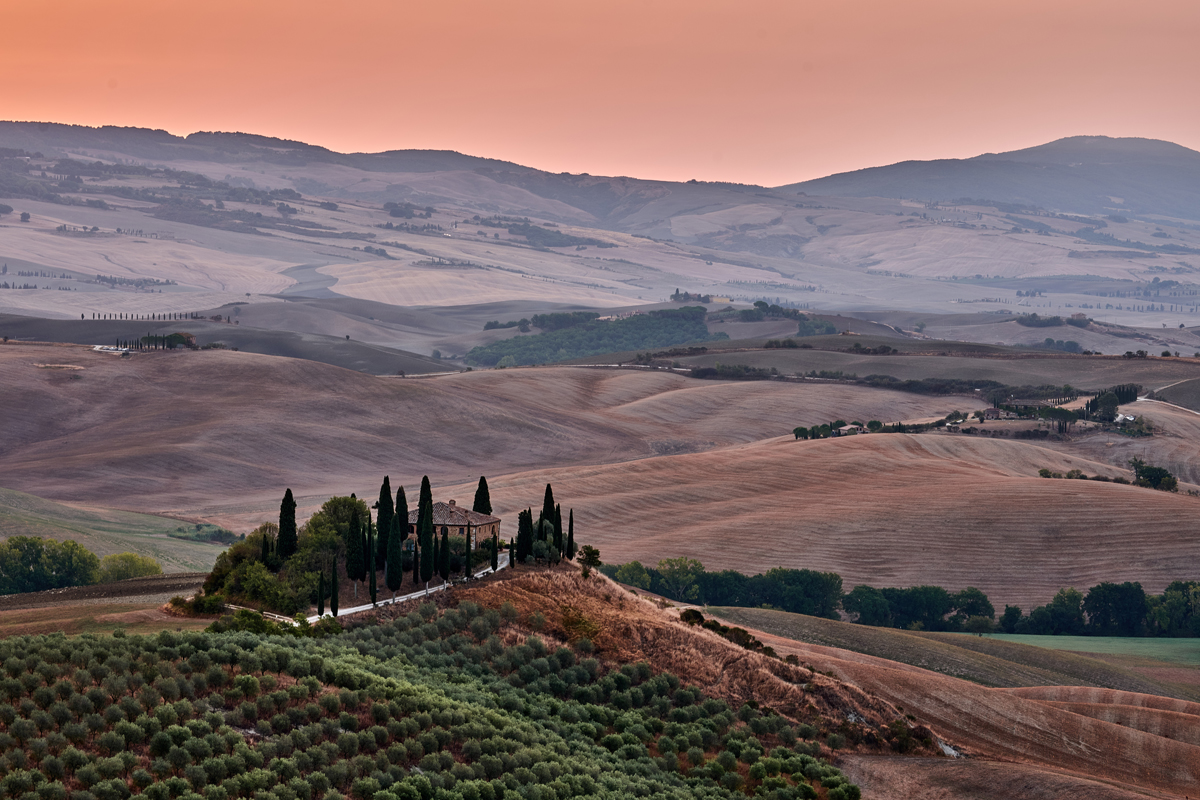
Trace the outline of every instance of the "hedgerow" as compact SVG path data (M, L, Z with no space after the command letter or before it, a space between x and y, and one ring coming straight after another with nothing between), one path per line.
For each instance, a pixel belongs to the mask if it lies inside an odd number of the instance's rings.
M859 797L836 769L814 758L820 747L802 740L812 729L745 705L737 711L645 663L608 666L566 647L552 648L535 635L506 647L501 613L466 603L439 613L431 603L387 624L367 624L324 638L267 635L232 629L141 637L16 637L0 644L0 795L21 800L123 800L131 796L162 800L346 800L504 800L603 796L816 798L821 784L843 797Z

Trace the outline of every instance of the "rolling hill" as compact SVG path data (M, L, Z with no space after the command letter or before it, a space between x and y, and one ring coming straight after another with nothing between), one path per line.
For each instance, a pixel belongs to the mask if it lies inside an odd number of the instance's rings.
M1021 150L958 160L914 161L842 173L781 188L820 196L913 198L951 204L973 198L1016 206L1077 214L1128 214L1200 220L1200 153L1169 142L1147 139L1124 139L1099 136L1076 136Z
M677 289L748 302L763 299L826 311L952 313L970 309L1068 315L1079 309L1108 322L1147 328L1195 323L1200 231L1194 224L1194 153L1165 143L1089 138L921 169L939 174L964 168L1012 172L1013 191L1060 185L1070 195L1124 198L1093 211L1070 204L1075 216L1049 216L998 198L1001 189L969 182L948 195L922 193L908 184L855 178L853 184L780 188L548 173L506 162L431 150L344 155L311 145L245 134L201 133L179 138L161 131L0 122L0 148L32 155L0 157L0 197L32 216L27 224L0 218L0 258L23 270L72 275L17 292L0 292L0 311L58 318L104 313L189 312L237 302L266 303L279 297L368 301L403 307L441 308L536 301L568 308L620 309L664 301ZM422 353L466 344L478 331L463 320L451 332L437 325L386 345ZM94 285L95 275L171 282L146 291ZM1180 208L1147 212L1150 193ZM1122 353L1102 338L1082 344ZM964 196L977 201L928 206ZM881 168L908 172L912 164Z

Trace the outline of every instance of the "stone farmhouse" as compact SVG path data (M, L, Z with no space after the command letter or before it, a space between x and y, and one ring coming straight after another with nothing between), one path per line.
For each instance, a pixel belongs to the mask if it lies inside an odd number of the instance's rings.
M435 502L432 507L434 533L440 535L445 528L450 535L467 536L473 550L478 547L480 537L487 539L499 533L500 518L470 510L460 506L452 499L447 502ZM415 537L419 522L419 510L415 508L409 512L409 534ZM409 539L405 543L410 549L414 539Z

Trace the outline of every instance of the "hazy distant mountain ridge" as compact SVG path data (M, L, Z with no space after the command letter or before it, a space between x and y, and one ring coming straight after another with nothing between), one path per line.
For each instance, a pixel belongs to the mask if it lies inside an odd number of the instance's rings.
M1021 150L958 160L911 161L849 172L780 187L809 194L848 197L887 197L949 202L964 198L983 199L1071 213L1162 215L1200 221L1200 153L1170 142L1149 139L1076 136Z
M317 145L260 135L232 132L195 132L183 138L161 130L111 126L95 127L49 123L0 121L0 147L21 149L65 156L78 149L103 150L139 158L162 160L207 160L229 163L250 160L299 165L314 162L341 164L364 170L420 173L488 168L519 172L537 171L511 162L467 155L447 150L398 150L379 153L339 153Z

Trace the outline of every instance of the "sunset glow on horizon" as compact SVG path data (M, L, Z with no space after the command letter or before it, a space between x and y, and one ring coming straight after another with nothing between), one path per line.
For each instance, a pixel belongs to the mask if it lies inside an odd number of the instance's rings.
M1025 147L1072 135L1141 136L1200 149L1200 117L1193 84L1200 71L1200 3L1154 1L1136 4L1107 0L909 3L711 2L525 2L353 3L289 2L177 4L141 0L8 3L3 15L9 35L0 53L0 119L161 128L180 135L200 130L240 131L309 142L343 152L444 148L549 170L679 180L695 178L776 185L910 159L958 158Z

